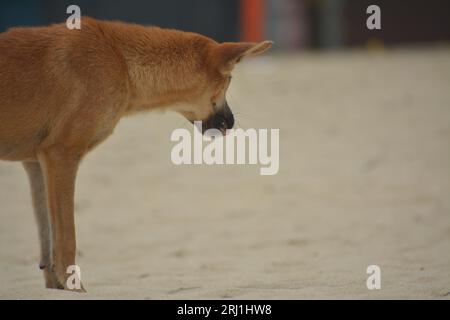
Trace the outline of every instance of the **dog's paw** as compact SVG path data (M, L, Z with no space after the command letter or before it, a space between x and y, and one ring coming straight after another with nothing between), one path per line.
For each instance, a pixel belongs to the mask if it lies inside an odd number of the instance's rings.
M85 293L87 292L84 287L81 281L76 274L70 274L65 272L60 268L54 265L49 268L45 267L41 268L44 273L46 288L50 289L54 289L63 290L80 293Z

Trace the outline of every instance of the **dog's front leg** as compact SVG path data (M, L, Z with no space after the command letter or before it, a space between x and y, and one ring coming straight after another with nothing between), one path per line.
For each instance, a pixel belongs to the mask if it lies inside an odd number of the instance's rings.
M74 288L68 287L67 279L72 274L68 273L68 266L75 266L76 245L76 241L74 219L74 197L75 181L80 159L80 155L63 148L54 149L48 150L38 155L38 158L42 168L45 181L48 206L52 228L52 264L51 269L54 273L58 282L58 288L84 292L83 288Z

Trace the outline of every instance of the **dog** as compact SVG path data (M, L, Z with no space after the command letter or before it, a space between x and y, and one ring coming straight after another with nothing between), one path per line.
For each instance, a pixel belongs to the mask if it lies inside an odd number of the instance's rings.
M74 203L75 181L80 162L87 153L113 133L114 128L122 117L139 112L159 109L174 110L191 122L202 121L202 132L214 127L224 133L234 125L234 118L226 99L226 92L230 83L233 67L244 57L261 54L273 46L271 41L256 43L234 42L219 43L199 34L155 27L149 27L115 21L104 21L83 17L80 30L69 30L63 23L44 27L27 27L13 28L0 34L0 160L21 161L27 173L31 187L32 202L37 223L40 243L40 268L44 274L46 288L84 291L84 287L73 289L67 285L68 276L67 268L75 265L76 245L74 218Z

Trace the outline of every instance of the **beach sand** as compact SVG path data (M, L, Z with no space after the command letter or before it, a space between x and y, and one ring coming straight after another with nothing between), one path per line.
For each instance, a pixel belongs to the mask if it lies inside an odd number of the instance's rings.
M237 67L228 96L229 105L235 113L239 128L280 128L280 170L276 176L260 176L260 165L196 166L174 166L169 157L175 143L170 141L170 132L179 127L193 129L181 116L170 113L142 114L123 119L111 137L86 157L81 166L77 182L76 209L78 259L87 295L44 289L43 278L38 268L39 257L37 236L26 175L20 163L0 162L0 299L306 299L395 299L399 298L450 299L450 48L433 48L415 48L370 52L357 50L328 53L276 54L243 62ZM381 269L381 290L368 290L366 267L377 264Z

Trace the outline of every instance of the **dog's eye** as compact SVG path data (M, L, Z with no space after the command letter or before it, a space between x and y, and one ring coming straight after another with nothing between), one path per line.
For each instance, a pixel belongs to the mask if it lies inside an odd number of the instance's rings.
M214 108L217 106L217 105L214 101L212 104Z

